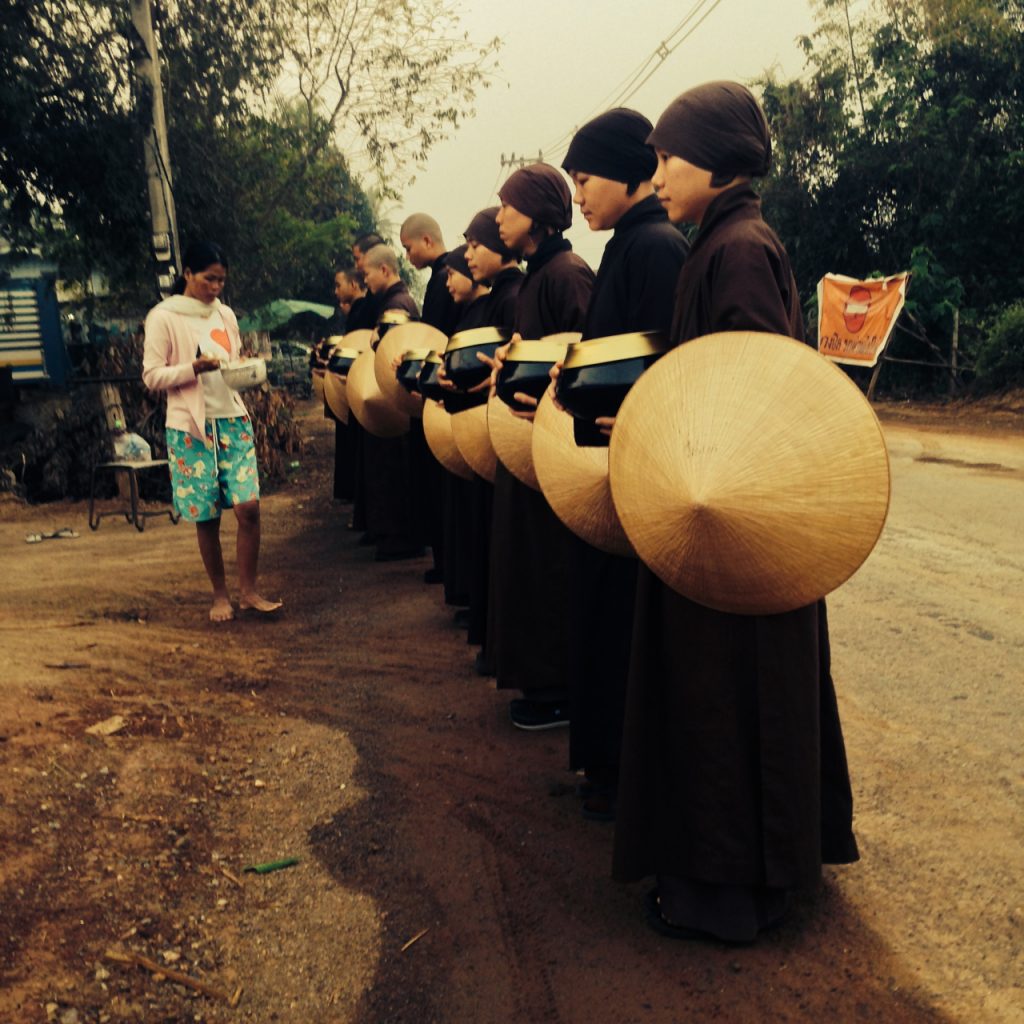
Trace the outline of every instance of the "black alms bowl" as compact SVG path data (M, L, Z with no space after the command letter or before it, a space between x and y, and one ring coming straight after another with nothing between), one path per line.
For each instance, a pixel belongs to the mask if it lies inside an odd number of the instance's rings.
M331 372L341 376L346 376L351 366L355 359L359 354L358 350L344 347L333 348L329 356L326 369Z
M660 332L638 332L570 344L558 380L555 395L559 403L575 417L592 422L599 417L615 417L628 391L642 373L669 349L667 338Z
M444 354L445 374L458 390L464 392L484 382L491 372L491 368L477 358L478 353L492 358L497 349L508 341L509 333L494 327L483 327L460 332L450 338Z
M418 379L426 358L431 354L429 349L421 349L417 350L409 350L403 353L396 375L398 381L407 392L414 394L419 394Z
M511 345L497 376L496 391L498 397L515 411L528 411L532 408L515 400L515 393L524 393L539 401L550 382L549 372L552 366L566 355L566 342L552 342L542 339L538 341L519 341Z
M430 399L441 402L447 394L446 390L442 387L438 378L438 373L443 365L441 357L437 352L430 352L424 359L418 379L418 391L426 399Z

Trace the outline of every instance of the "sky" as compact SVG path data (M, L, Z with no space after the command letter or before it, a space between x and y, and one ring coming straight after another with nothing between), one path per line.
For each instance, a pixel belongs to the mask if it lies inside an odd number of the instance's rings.
M804 65L796 37L813 32L810 0L514 0L463 0L459 8L462 27L476 42L499 36L503 42L496 81L477 96L477 114L431 152L430 160L387 215L396 228L408 213L427 212L440 222L449 248L461 243L463 231L476 211L497 203L497 188L513 169L501 167L502 155L536 155L539 149L557 167L566 147L551 148L559 139L611 105L621 86L693 10L695 15L669 45L691 30L627 104L654 120L679 92L708 80L732 79L747 83L772 67L787 79L800 75ZM596 269L610 232L593 233L579 217L568 235L577 251Z

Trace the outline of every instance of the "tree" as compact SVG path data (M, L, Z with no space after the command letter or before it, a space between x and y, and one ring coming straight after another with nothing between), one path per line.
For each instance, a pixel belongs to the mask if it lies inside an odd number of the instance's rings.
M795 82L763 79L764 98L776 141L776 167L764 190L765 207L790 249L801 286L807 295L828 269L860 276L914 267L919 279L910 285L908 309L918 320L913 330L947 352L953 336L954 314L969 336L995 308L1024 295L1024 255L1015 240L1024 230L1024 104L1022 8L1018 0L875 0L861 20L849 19L847 0L824 0L818 7L818 31L802 42L808 57L807 74Z
M291 0L290 31L287 36L288 70L295 80L306 111L311 138L325 140L328 134L341 138L348 153L361 145L384 193L394 197L401 186L412 181L415 165L422 165L433 145L445 138L474 112L472 104L479 88L488 86L500 40L495 38L478 47L459 28L457 4L439 0ZM313 132L316 124L323 124L323 135Z
M470 110L474 92L485 80L493 43L479 50L457 32L455 9L435 0L367 4L353 0L330 6L305 0L207 0L202 5L164 0L155 3L154 22L160 45L176 205L183 238L216 237L235 258L233 299L247 304L283 294L328 294L330 269L355 232L373 227L370 210L337 141L346 133L363 135L380 182L392 195L401 179L387 177L399 165L410 166ZM63 277L85 281L94 270L105 272L118 292L120 305L152 302L147 201L142 166L142 129L135 111L130 55L134 40L126 0L11 0L0 12L0 234L19 248L39 248L58 259ZM299 103L280 99L287 70L299 84ZM327 75L338 91L332 102Z

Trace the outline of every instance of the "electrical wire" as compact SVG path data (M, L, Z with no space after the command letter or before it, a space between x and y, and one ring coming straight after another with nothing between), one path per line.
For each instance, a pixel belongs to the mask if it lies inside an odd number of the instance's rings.
M692 36L696 30L719 5L723 0L697 0L683 18L650 54L584 119L584 123L605 110L622 106L639 91L680 45ZM559 155L575 133L575 128L564 133L553 142L542 148L541 153L547 155ZM691 23L695 17L697 21L678 39L672 40Z

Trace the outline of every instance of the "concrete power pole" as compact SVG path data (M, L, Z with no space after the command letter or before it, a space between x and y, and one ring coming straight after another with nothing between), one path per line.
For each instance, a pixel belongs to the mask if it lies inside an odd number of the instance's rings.
M165 296L169 293L179 269L180 250L173 196L168 143L161 82L159 58L152 22L150 0L129 0L134 34L132 39L133 63L139 86L139 111L143 124L148 126L144 143L144 155L151 217L153 254L157 264L157 281L160 294Z

